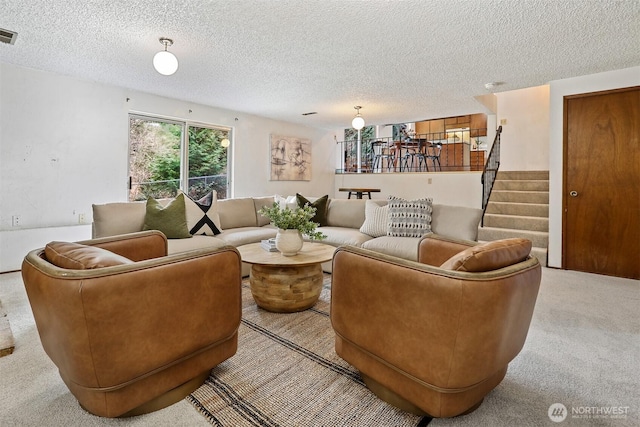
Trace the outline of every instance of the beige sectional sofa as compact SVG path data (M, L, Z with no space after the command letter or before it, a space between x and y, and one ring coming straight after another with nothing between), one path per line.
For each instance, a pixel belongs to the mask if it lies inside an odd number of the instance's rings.
M269 220L257 212L262 206L274 204L274 196L217 200L216 206L222 230L221 234L214 236L197 235L187 239L168 239L168 253L172 254L198 248L221 247L226 245L239 246L275 237L277 230L269 224ZM389 236L373 237L359 231L365 220L365 211L366 199L330 199L327 209L327 226L318 227L327 237L323 242L334 246L351 245L410 260L417 261L419 237L395 237ZM143 230L146 211L146 202L123 202L93 205L93 238L97 238L139 231ZM482 213L482 209L437 204L433 204L431 227L432 232L453 238L468 240L477 240L477 231ZM374 200L379 205L387 204L387 200ZM243 274L248 273L247 265L243 267ZM325 264L325 270L330 269L330 264Z

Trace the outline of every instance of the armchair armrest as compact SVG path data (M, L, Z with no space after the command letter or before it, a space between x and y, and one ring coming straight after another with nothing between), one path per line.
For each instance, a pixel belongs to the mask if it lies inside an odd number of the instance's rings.
M81 244L99 247L127 258L135 262L155 258L162 257L167 255L167 239L165 235L159 231L155 230L144 231L118 235L77 242Z
M420 240L418 248L418 262L433 266L440 266L451 257L468 248L479 244L476 242L450 238L433 233L427 233Z

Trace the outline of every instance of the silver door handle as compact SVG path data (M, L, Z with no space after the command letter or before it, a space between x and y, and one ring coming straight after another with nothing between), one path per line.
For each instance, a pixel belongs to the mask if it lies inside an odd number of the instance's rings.
M571 197L576 197L578 196L578 192L576 191L572 191L569 193Z

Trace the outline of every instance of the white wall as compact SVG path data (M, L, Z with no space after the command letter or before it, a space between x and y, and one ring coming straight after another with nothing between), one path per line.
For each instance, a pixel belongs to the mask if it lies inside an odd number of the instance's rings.
M549 166L549 85L535 87L498 93L497 94L497 124L506 119L507 123L503 125L501 137L500 170L507 171L548 170Z
M434 172L430 173L386 173L346 174L336 175L334 192L336 198L348 198L348 192L340 192L338 188L376 188L382 190L378 193L372 193L372 198L381 198L386 199L389 195L410 199L425 197L431 197L435 203L477 208L481 208L482 198L481 172Z
M43 246L50 240L76 240L90 237L90 227L78 225L79 214L85 214L85 223L91 223L91 204L126 200L128 173L128 113L134 111L231 127L234 133L233 152L235 167L232 172L233 195L237 197L280 193L327 194L333 192L333 158L335 147L333 133L308 127L152 95L51 73L0 63L0 272L19 268L19 261L31 249ZM312 142L312 181L269 182L269 137L271 133L309 138ZM19 226L12 226L12 216L19 216Z
M234 134L232 149L236 165L231 178L235 197L254 195L303 193L312 196L328 194L332 197L347 197L337 188L352 186L381 188L378 198L392 194L407 198L430 196L437 203L480 207L481 190L478 173L334 175L336 152L335 134L340 141L344 134L342 129L331 132L221 109L161 97L55 74L0 63L0 271L16 269L25 253L52 240L77 240L90 237L90 226L78 226L78 214L85 214L85 222L91 223L91 204L127 200L128 112L134 111L232 127ZM628 69L556 81L547 86L497 94L499 116L508 120L503 129L502 170L550 170L550 223L549 266L561 267L562 195L562 144L563 96L640 85L640 66ZM269 136L272 132L312 139L312 181L269 182ZM12 215L19 215L20 226L12 227ZM548 126L546 151L544 141L544 126ZM489 129L497 123L488 123Z
M549 230L549 256L548 260L549 266L562 268L562 205L563 179L563 137L564 115L564 96L595 92L627 87L640 86L640 66L625 69L554 81L550 82L550 100L549 145L550 205Z

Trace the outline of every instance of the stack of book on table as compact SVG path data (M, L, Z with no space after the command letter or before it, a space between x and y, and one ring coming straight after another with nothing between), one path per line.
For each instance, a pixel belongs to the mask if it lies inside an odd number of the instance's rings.
M275 238L265 240L261 240L261 247L265 250L271 252L278 252L278 250L275 243Z

